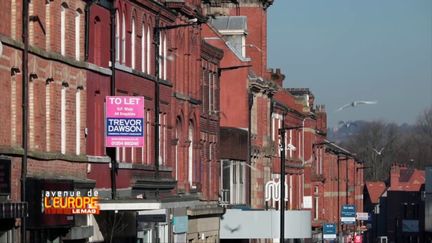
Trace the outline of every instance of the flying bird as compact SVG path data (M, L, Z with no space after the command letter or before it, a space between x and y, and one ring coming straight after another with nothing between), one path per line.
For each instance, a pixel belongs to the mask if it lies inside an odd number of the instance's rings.
M232 233L234 233L234 232L239 230L240 229L240 225L236 226L238 227L232 228L227 225L226 225L223 227Z
M350 121L339 121L339 124L338 122L339 127L344 127L349 128L351 126L356 126L358 125Z
M350 103L348 103L338 108L336 111L340 111L344 109L350 108L351 107L355 107L362 104L366 104L370 105L379 103L376 101L368 101L356 100L358 101L353 101Z
M373 148L371 149L379 156L381 156L383 151L385 147L383 147L378 151L377 149Z

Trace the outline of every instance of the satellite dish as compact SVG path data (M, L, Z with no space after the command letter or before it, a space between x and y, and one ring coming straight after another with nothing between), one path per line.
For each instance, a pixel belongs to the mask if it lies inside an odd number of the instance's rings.
M2 56L3 46L1 40L0 43L0 56Z

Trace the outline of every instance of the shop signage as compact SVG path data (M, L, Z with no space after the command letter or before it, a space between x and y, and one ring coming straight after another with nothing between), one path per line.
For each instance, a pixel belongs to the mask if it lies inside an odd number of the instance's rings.
M350 205L346 204L348 205L342 205L341 215L341 219L342 223L349 224L355 223L356 219L356 209L355 205Z
M370 220L370 215L366 212L357 212L356 215L356 219L359 220L366 221Z
M106 142L106 147L144 147L144 97L132 96L106 96Z
M280 201L281 197L281 184L279 181L271 180L272 181L268 181L265 186L265 201L269 201L272 200L276 201ZM285 182L285 201L288 201L288 192L287 188L288 188L287 184Z
M43 207L43 212L46 214L64 214L68 215L73 214L99 214L99 204L98 191L90 190L86 193L81 193L81 191L42 191Z
M189 232L188 231L188 216L174 216L173 219L173 229L174 233L178 234L183 233Z
M326 239L336 239L337 235L336 237L337 229L336 224L324 224L323 227L323 238Z

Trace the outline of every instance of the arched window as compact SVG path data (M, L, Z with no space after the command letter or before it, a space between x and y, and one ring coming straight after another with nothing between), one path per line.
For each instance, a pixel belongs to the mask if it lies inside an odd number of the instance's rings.
M150 40L151 36L150 31L150 27L148 27L147 30L147 46L146 51L147 49L146 53L147 57L147 73L148 73L152 72L150 70L151 67L150 64L151 48L151 44L150 46L151 41Z
M163 79L163 71L162 67L163 61L163 55L162 51L163 47L163 38L164 34L165 33L161 32L159 38L159 48L158 52L159 58L159 77Z
M122 48L122 62L124 65L126 58L126 25L125 14L123 11L122 18Z
M64 85L61 89L60 113L61 123L61 130L60 128L61 134L61 139L60 143L61 153L64 154L66 153L66 140L67 136L66 131L67 133L66 126L66 118L67 120L66 111L66 88Z
M167 78L167 40L166 33L164 33L163 36L163 42L162 40L163 46L163 60L162 58L163 62L163 79L166 80Z
M177 141L175 147L175 178L177 182L179 179L179 161L180 147L179 145L181 137L181 121L179 117L176 122L175 135L175 137Z
M193 150L194 138L193 123L191 122L189 122L188 139L190 142L190 144L188 150L188 181L190 185L191 187L193 183L193 173L194 169L193 162Z
M80 36L81 29L80 27L81 23L80 18L81 20L81 15L82 11L79 9L78 8L75 14L75 56L76 60L79 60L80 58L80 42L81 34Z
M81 89L77 89L75 96L76 112L75 117L76 121L75 119L76 131L75 130L76 139L76 150L75 148L76 155L79 155L81 152L80 148L81 146L81 108L82 110L81 103Z
M116 51L115 49L116 55L116 61L119 62L120 60L120 30L119 13L117 9L116 12L116 24L115 41L115 45Z
M145 52L146 44L146 38L145 25L143 22L142 26L142 30L141 47L141 71L144 72L146 71L146 55L145 57L146 50Z
M132 18L131 36L131 65L134 70L135 68L135 37L136 39L135 30L135 17Z
M66 25L66 10L68 7L66 3L62 3L61 5L60 24L60 41L61 55L65 55L66 43L65 37Z

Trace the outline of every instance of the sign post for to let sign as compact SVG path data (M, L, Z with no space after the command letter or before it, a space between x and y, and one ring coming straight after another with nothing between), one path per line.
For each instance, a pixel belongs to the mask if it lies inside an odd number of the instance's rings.
M106 96L105 129L105 143L106 147L144 147L144 97L132 96Z

